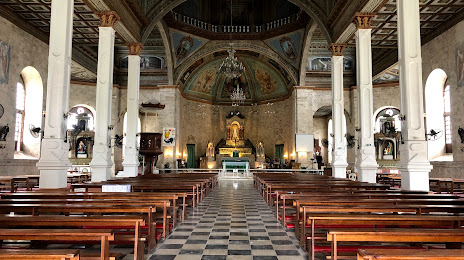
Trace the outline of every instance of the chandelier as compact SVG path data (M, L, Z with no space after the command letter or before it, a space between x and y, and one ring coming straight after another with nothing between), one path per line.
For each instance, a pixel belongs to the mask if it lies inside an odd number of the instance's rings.
M242 87L241 89L238 83L237 85L234 89L230 97L233 103L232 106L235 107L239 106L240 105L244 104L246 97L242 89Z
M240 63L234 55L235 51L232 46L232 43L230 43L230 49L228 50L229 56L224 60L219 69L219 72L224 74L226 77L231 78L231 79L240 77L243 73L244 73L245 69L241 62Z
M224 60L219 69L219 72L224 74L227 77L231 79L238 78L244 73L245 69L241 62L240 63L234 55L235 51L233 48L233 44L229 42L230 48L228 51L229 54L227 58ZM232 4L232 0L231 0L230 9L231 25L231 29L233 25L232 18L232 11L233 7ZM230 34L230 42L232 39L232 34Z

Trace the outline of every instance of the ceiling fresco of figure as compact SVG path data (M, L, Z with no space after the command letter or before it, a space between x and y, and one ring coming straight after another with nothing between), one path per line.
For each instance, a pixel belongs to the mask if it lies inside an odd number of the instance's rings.
M267 45L280 55L289 61L295 68L299 67L301 60L301 50L303 39L304 30L298 30L298 31L278 36L271 39L264 41Z
M174 66L178 65L189 56L204 45L204 44L208 42L207 40L179 31L175 30L171 30L171 38L173 47L172 51L175 63Z
M287 98L291 92L288 90L296 84L291 78L286 70L275 61L256 52L239 50L235 54L245 67L245 72L240 78L230 79L218 73L218 69L226 56L228 52L224 51L216 52L205 57L192 64L183 74L179 83L183 90L184 94L193 99L201 100L221 104L227 104L231 102L230 97L235 87L239 86L244 91L247 103L254 103Z

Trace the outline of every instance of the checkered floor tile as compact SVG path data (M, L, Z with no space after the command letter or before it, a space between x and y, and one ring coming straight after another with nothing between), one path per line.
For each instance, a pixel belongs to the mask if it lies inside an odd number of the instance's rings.
M268 206L253 186L252 181L239 180L229 180L221 181L219 186L192 212L183 224L176 228L172 234L163 242L159 244L153 255L148 258L152 260L190 259L188 260L203 259L219 260L226 259L250 259L257 260L290 259L294 260L307 258L299 247L293 232L286 232L278 222Z
M190 260L202 259L209 260L238 259L255 260L299 260L307 259L307 255L299 246L293 231L285 231L276 219L274 214L254 187L251 180L229 180L220 182L219 186L212 191L195 209L190 211L185 221L175 229L173 233L169 235L167 239L159 243L155 251L145 255L145 260L179 260L183 259ZM133 260L133 245L112 245L110 251L121 254L118 260ZM98 244L87 249L82 246L75 245L72 247L79 248L83 252L99 252Z

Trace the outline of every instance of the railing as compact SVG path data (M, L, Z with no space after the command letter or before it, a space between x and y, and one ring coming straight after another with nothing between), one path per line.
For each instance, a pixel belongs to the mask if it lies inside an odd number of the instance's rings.
M217 33L217 32L228 33L260 33L260 32L272 30L299 20L301 16L298 14L292 15L285 18L280 19L266 23L262 25L251 26L249 25L232 25L234 26L226 25L215 25L201 21L197 19L193 18L171 11L174 19L176 20L200 29Z

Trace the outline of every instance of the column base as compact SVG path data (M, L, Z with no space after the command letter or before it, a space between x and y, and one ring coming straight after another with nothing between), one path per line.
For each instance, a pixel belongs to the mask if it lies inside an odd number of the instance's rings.
M425 171L421 172L415 171L407 171L401 170L401 187L403 190L418 191L430 191L429 176L429 172Z
M112 178L112 165L92 165L91 163L92 173L91 178L92 182L97 182L106 181Z
M41 156L39 160L36 165L40 171L40 175L39 188L44 189L52 189L67 188L67 170L72 166L68 158L69 143L64 143L62 139L54 138L44 138L42 141L42 145Z
M423 140L406 140L404 144L400 146L400 160L398 168L401 174L401 188L405 190L418 191L430 191L429 176L430 171L433 167L430 163L427 158L427 141Z
M67 186L67 169L68 171L70 165L68 166L60 167L56 167L44 166L43 163L39 166L38 162L37 165L40 171L40 175L39 188L42 189L55 189L66 188Z
M123 175L125 177L134 177L138 176L138 164L125 164L123 163L124 168ZM119 172L118 175L118 177L121 176L121 172Z
M377 167L368 167L370 168L364 167L358 167L358 172L357 177L358 181L372 183L376 183L376 177Z
M349 165L347 164L345 165L332 165L332 177L339 178L346 178L346 167Z

